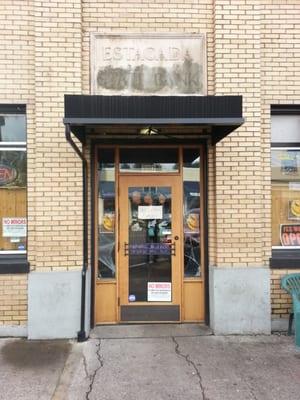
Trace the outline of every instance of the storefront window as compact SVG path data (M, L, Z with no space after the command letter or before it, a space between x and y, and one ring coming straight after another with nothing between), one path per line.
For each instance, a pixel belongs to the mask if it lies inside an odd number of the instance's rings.
M271 156L272 178L272 247L289 248L300 247L300 116L294 115L272 115L272 145Z
M201 275L200 250L200 156L199 149L195 148L183 149L183 185L184 225L184 274L186 278L191 277L198 277Z
M27 207L26 203L27 173L26 150L26 125L25 114L0 114L0 215L0 253L21 253L26 251L27 225Z
M115 252L115 164L114 149L108 148L103 148L99 150L98 159L98 277L102 279L114 279L116 275Z
M300 246L300 149L282 148L273 148L272 151L272 245L288 247L295 246Z

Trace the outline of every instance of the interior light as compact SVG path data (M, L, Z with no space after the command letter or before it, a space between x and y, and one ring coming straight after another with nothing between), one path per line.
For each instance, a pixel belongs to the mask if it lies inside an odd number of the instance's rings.
M159 133L158 129L153 128L152 126L148 126L148 127L141 128L139 132L142 135L149 136L153 135L157 135Z

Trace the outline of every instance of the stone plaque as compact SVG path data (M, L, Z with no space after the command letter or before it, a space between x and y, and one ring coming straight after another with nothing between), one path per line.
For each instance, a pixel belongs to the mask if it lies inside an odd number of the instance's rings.
M135 34L109 35L93 34L91 42L91 86L92 94L103 95L206 95L206 56L205 35L183 35L159 34L155 35Z

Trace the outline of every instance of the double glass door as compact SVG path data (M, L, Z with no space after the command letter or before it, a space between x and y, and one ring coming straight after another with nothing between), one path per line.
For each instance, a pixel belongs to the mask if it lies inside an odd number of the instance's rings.
M158 320L163 316L164 320L180 320L181 271L180 266L181 251L180 232L181 211L180 202L181 195L180 190L180 182L177 176L126 176L120 176L119 186L120 185L119 193L122 200L120 204L120 233L119 237L120 243L120 269L119 274L120 288L120 320L141 320L145 319Z
M198 146L143 147L123 146L104 146L97 149L95 196L96 209L95 220L95 323L141 322L204 321L204 241L205 234L202 221L204 206L202 167L204 150Z

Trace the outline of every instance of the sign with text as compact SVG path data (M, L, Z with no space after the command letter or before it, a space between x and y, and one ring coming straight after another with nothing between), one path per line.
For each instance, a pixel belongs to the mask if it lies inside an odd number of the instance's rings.
M129 254L132 255L171 255L171 249L170 245L163 243L145 243L143 244L135 244L129 245Z
M148 282L148 295L147 300L153 302L171 302L171 282Z
M280 227L280 239L282 246L300 246L300 224L281 224Z
M91 78L92 94L111 95L206 95L206 40L204 34L200 35L157 34L112 34L104 35L95 33L92 37L91 46Z
M11 183L15 181L17 177L17 170L13 167L7 165L1 164L0 165L0 186L4 186Z
M3 218L2 221L2 236L5 237L11 237L15 238L22 237L26 237L27 231L27 222L26 218L21 218L15 217L13 218Z
M161 206L154 206L150 205L152 206L138 206L138 219L151 219L149 220L156 219L162 219L163 217L163 207Z

